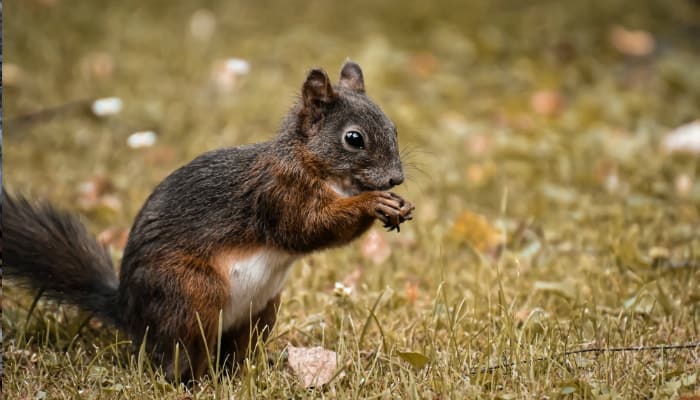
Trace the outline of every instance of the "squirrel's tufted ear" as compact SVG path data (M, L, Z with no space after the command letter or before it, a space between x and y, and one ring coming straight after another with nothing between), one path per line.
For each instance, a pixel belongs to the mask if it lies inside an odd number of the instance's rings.
M358 64L352 61L346 61L341 70L339 86L361 93L365 93L365 89L362 70Z
M334 101L336 97L328 76L322 69L312 69L309 73L303 86L302 93L304 108L315 114L324 104L328 104Z

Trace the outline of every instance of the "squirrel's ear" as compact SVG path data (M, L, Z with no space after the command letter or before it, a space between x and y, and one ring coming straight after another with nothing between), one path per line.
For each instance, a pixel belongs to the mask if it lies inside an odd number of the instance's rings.
M336 96L326 72L321 69L312 69L309 73L303 86L302 91L303 102L306 109L313 111L318 110L322 105L330 103L334 101Z
M355 92L364 93L365 89L362 71L360 67L357 63L347 60L342 68L340 76L339 86L355 91Z

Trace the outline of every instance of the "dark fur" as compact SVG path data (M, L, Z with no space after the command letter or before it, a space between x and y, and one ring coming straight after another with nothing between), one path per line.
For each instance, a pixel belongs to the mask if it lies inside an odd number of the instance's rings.
M291 109L276 138L264 143L210 151L175 171L156 187L137 216L125 248L118 285L106 253L87 233L74 217L57 212L48 206L31 206L24 200L10 201L5 213L5 249L8 274L32 286L46 287L49 294L94 312L127 332L138 345L148 327L147 347L171 378L175 377L174 364L178 363L181 378L197 377L206 372L208 355L204 348L215 349L219 312L227 298L227 283L212 267L212 257L227 249L273 248L301 255L317 250L347 243L368 229L375 218L380 218L388 227L396 227L409 217L413 207L398 196L383 191L403 180L395 126L364 93L364 83L359 65L349 62L344 66L339 85L334 88L323 70L311 70L303 86L301 101ZM253 325L223 333L223 357L239 359L249 338L247 331L270 332L279 302L278 298L251 320ZM367 139L364 151L349 151L343 144L343 133L350 127L361 129ZM179 343L190 356L174 360L173 355L174 343ZM329 181L353 196L343 198L328 188ZM203 340L196 314L204 331Z
M108 253L86 230L76 216L60 212L47 204L33 205L23 198L15 199L3 189L2 220L2 229L4 277L13 280L26 287L43 289L45 296L56 300L67 301L97 315L103 320L119 325L119 315L116 301L117 297L118 280Z

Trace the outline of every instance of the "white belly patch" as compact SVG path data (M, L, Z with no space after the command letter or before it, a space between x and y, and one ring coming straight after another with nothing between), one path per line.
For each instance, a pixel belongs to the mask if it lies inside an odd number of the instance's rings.
M264 309L268 302L280 292L292 263L296 257L289 253L277 250L267 249L261 249L251 254L248 254L244 257L225 257L222 261L226 263L223 268L228 274L230 287L228 303L222 309L224 330L235 328L251 320L251 318Z

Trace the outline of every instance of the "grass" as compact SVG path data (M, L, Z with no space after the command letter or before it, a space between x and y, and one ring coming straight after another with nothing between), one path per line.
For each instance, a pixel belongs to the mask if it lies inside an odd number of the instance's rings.
M375 263L363 248L366 237L347 247L312 255L296 263L286 286L277 326L266 348L258 347L239 375L204 381L190 389L168 385L138 353L132 356L124 337L71 308L41 301L28 318L33 295L5 285L3 296L3 390L6 398L597 398L689 398L700 395L700 348L561 354L570 350L697 343L700 339L700 161L697 155L667 154L659 145L665 133L700 116L699 8L691 1L647 1L539 2L487 1L425 3L373 2L253 3L210 1L197 5L186 2L35 2L5 4L4 59L5 185L81 213L94 233L127 228L151 189L172 170L207 149L264 140L272 135L310 67L323 65L334 77L346 56L363 65L368 92L397 123L410 179L398 192L418 206L414 218L396 234L379 233L392 249L387 259ZM336 351L342 372L324 388L305 390L286 364L287 346L319 346ZM119 95L125 106L121 115L99 120L77 106L42 122L12 125L12 118L79 99ZM609 35L614 25L649 32L656 42L655 52L642 57L627 56L612 48ZM211 82L212 64L231 55L249 60L252 69L227 92ZM202 41L190 35L190 17L200 8L210 9L217 22L212 38ZM110 201L85 204L80 184L100 177L111 183ZM137 150L125 146L128 134L147 128L159 133L155 147ZM402 352L421 353L430 362L415 369ZM335 281L355 283L350 294L334 290Z

